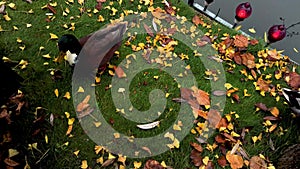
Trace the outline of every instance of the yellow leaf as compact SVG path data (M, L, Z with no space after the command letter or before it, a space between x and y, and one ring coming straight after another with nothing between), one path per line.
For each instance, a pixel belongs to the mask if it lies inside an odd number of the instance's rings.
M233 87L230 83L225 83L224 87L228 90L229 89Z
M274 131L277 127L277 124L272 125L269 129L269 133L270 132Z
M12 3L9 3L8 5L10 8L15 10L16 8L16 4Z
M78 156L78 155L80 151L81 150L78 150L72 153L76 156Z
M96 145L94 149L96 154L100 154L98 153L104 148L102 146Z
M268 33L264 32L264 40L266 44L268 41L267 34Z
M19 154L20 153L16 150L14 149L10 149L8 150L9 156L8 157L10 158Z
M18 27L17 26L13 26L14 31L15 30L18 30Z
M78 2L81 6L82 5L84 4L84 0L78 0Z
M59 95L59 93L58 89L55 89L54 92L56 97L60 96Z
M70 117L70 113L66 112L65 111L65 115L67 119Z
M3 17L6 21L10 21L12 19L8 16L8 12L7 14L3 15Z
M63 97L69 100L71 98L70 93L71 92L66 92L64 96Z
M104 22L105 20L103 16L101 15L100 16L99 14L98 19L97 21L100 22Z
M32 24L26 24L27 29L28 28L32 27Z
M48 143L48 137L49 136L45 135L45 141L47 145Z
M73 124L75 120L75 118L69 118L68 121L68 125L73 125Z
M253 136L252 139L253 142L256 143L258 139L258 137L257 136Z
M238 31L243 27L240 25L236 27L235 30Z
M295 48L292 49L297 53L299 53L299 51Z
M81 169L87 169L88 167L87 160L83 160L81 165Z
M50 59L52 57L48 54L50 53L43 55L41 55L45 58Z
M84 91L83 87L80 86L77 91L79 93L83 93Z
M178 139L175 138L173 143L174 147L179 148L180 147L180 143Z
M250 32L254 34L256 33L256 30L254 28L250 28L249 31Z
M71 131L72 133L73 126L71 125L69 125L67 131L66 130L66 135L70 135Z
M118 10L113 7L111 8L112 14L110 15L115 16L116 14L116 13Z
M25 45L23 46L18 47L23 51L25 50L26 46Z
M23 40L18 37L17 40L18 43L21 43L22 41Z
M50 3L50 6L55 7L57 6L57 2L52 2L54 3Z
M174 124L173 126L173 130L181 131L181 127L177 124Z
M110 153L109 154L108 159L115 159L116 157Z
M167 168L167 166L164 160L163 162L162 160L161 165L165 168Z
M50 34L50 39L54 39L52 40L57 39L58 39L58 36L52 33L48 33Z
M114 133L114 138L120 138L120 134L118 133Z
M207 156L205 156L202 160L203 164L206 165L207 165L209 161L209 157Z
M245 97L250 96L252 95L247 93L247 89L244 89L244 95Z
M134 168L138 169L139 168L141 167L142 163L143 162L140 162L134 161Z
M100 127L102 123L100 122L94 122L94 124L96 127Z
M10 58L3 56L2 59L4 62L11 62L12 60Z

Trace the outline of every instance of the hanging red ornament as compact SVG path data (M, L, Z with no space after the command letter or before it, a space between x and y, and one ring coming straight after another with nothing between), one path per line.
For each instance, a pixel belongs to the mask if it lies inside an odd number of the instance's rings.
M249 2L244 2L246 3L242 3L237 6L236 10L236 14L235 19L236 17L237 21L242 21L250 16L252 12L252 8Z
M232 28L235 28L237 26L238 22L240 22L249 17L250 17L250 16L252 12L252 8L249 2L244 2L246 3L242 3L238 5L236 9L235 22Z
M285 38L286 34L286 30L287 30L285 26L286 25L273 25L268 31L268 37L269 43L273 43L281 40Z

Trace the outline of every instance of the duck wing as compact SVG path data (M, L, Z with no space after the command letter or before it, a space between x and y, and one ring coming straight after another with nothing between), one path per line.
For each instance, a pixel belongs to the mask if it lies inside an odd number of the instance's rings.
M93 73L99 66L100 65L101 66L105 64L110 60L113 55L114 51L118 49L118 48L121 44L122 39L127 29L127 22L121 22L116 24L107 26L106 28L98 30L89 37L84 44L82 49L78 57L77 69L81 71L82 73L84 72L88 72Z

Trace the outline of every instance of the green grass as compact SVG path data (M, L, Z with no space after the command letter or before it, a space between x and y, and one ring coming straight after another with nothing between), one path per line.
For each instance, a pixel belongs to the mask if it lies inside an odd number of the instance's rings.
M90 167L95 168L101 168L95 161L102 155L96 155L94 151L95 144L85 133L77 119L73 126L72 137L66 136L68 122L64 112L69 112L72 117L76 118L76 113L72 101L62 97L67 92L71 92L72 69L68 64L52 62L54 58L58 56L57 40L50 40L49 32L60 36L66 33L71 33L81 37L97 30L109 22L109 19L117 19L124 9L130 9L137 11L138 1L123 3L120 7L116 1L112 6L119 10L115 16L111 16L110 10L102 9L97 15L89 11L90 17L86 11L80 18L75 17L81 13L77 10L80 6L76 3L68 5L63 0L57 0L55 19L51 22L45 22L47 9L41 9L47 2L35 1L30 5L24 1L16 0L17 10L6 9L12 20L8 22L1 18L0 24L4 32L0 32L1 36L0 41L1 57L5 56L15 61L26 60L29 64L26 69L22 70L18 67L13 68L25 79L21 89L25 94L29 107L27 113L22 115L22 120L17 122L16 128L17 132L12 136L20 141L17 149L22 152L21 162L24 163L26 155L31 168L80 168L82 160L87 160ZM232 102L231 98L227 98L224 113L225 114L235 111L240 117L233 122L237 132L244 127L254 127L246 136L244 147L250 157L262 153L274 162L280 155L280 151L288 145L299 142L299 131L294 121L290 116L290 111L283 102L283 98L277 103L274 97L269 96L263 97L255 89L251 81L241 82L241 78L246 78L238 72L245 66L236 66L233 74L225 72L226 81L239 89L240 103ZM134 77L130 85L130 100L135 108L141 111L148 110L151 106L149 102L149 93L154 89L160 89L165 92L170 93L165 110L159 118L161 122L161 127L146 131L136 128L137 123L129 121L117 112L112 100L111 90L105 90L111 83L112 78L106 70L101 77L101 83L96 88L97 100L102 113L108 123L113 123L113 128L119 132L133 137L148 137L157 135L174 124L180 105L171 99L180 97L180 91L174 79L165 72L155 69L147 69ZM277 106L280 111L283 120L278 124L288 131L280 137L277 133L266 134L262 140L253 145L251 137L259 135L264 129L262 124L264 116L270 114L259 111L255 112L254 103L263 102L269 107ZM189 134L182 141L179 149L173 149L160 155L150 157L160 162L164 161L174 168L194 168L189 157L192 149L188 143L196 142L195 135ZM189 47L181 43L175 47L174 52L179 55L181 53L188 54L189 59L184 61L191 66L191 71L194 75L200 89L210 91L210 81L206 79L204 64L199 57L194 57L193 52ZM173 0L172 5L180 9L177 13L191 21L195 13L192 9L182 2ZM218 34L219 38L225 33L236 34L235 31L211 21L205 18L205 22L212 22L212 34ZM121 57L112 59L111 64L118 65L127 55L132 53L131 47L123 44L119 50ZM45 114L46 120L41 124L33 124L34 114L37 107L43 107L41 114ZM64 78L57 81L52 81L50 73L51 69L61 69ZM249 52L255 55L264 45L262 40L259 45L249 48ZM129 168L133 168L133 161L139 161L146 162L149 158L143 159L127 159L126 164ZM213 153L207 151L203 154L208 156L215 161L215 154L221 154L217 148ZM87 1L84 8L93 10L95 1ZM69 25L75 22L75 32L63 28L64 24ZM141 35L132 43L145 42L146 35ZM268 145L269 137L273 140L276 150L272 151ZM28 150L28 144L37 143L38 150ZM67 6L70 10L68 17L62 16L62 12ZM105 19L104 23L97 22L97 18L100 13ZM49 118L52 113L55 117L53 127L49 122ZM249 97L243 97L243 89L248 89ZM42 129L38 135L32 136L33 132L38 128ZM47 60L41 56L49 53L52 58ZM59 90L59 97L57 98L54 93L55 88ZM267 70L264 74L273 73L275 68ZM272 80L276 83L288 86L282 81ZM77 150L81 150L78 157L72 153ZM159 1L155 1L154 6L163 6ZM21 51L18 47L26 45L25 51ZM147 7L142 5L141 11L147 11ZM204 33L210 29L199 27ZM16 41L18 37L24 41L20 44ZM225 71L229 67L226 63L223 63ZM33 24L30 28L25 27L27 23ZM33 14L25 13L31 9L33 9ZM212 145L214 137L208 140ZM20 30L12 30L14 25ZM40 46L44 46L45 50L39 50ZM48 138L48 143L45 142L45 134ZM74 16L75 20L70 20L70 16ZM50 65L44 66L44 62L48 62ZM107 159L107 152L103 155ZM152 78L159 75L158 79ZM103 7L110 3L106 2ZM220 167L215 163L216 168ZM216 42L221 42L220 38Z

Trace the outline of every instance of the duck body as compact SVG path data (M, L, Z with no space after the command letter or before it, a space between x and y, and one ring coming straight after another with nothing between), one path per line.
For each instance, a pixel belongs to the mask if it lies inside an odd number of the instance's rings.
M284 97L290 106L291 110L293 110L293 113L294 111L299 118L300 116L300 91L288 89L289 88L283 88L282 91Z
M71 53L75 53L79 56L78 61L84 62L85 66L92 67L97 63L100 68L106 66L107 62L109 62L113 56L116 50L121 46L122 42L122 38L125 32L126 32L127 24L126 22L122 22L117 24L108 26L95 32L83 37L78 40L75 36L70 34L66 34L61 37L58 42L58 47L60 51L65 53L69 50Z

